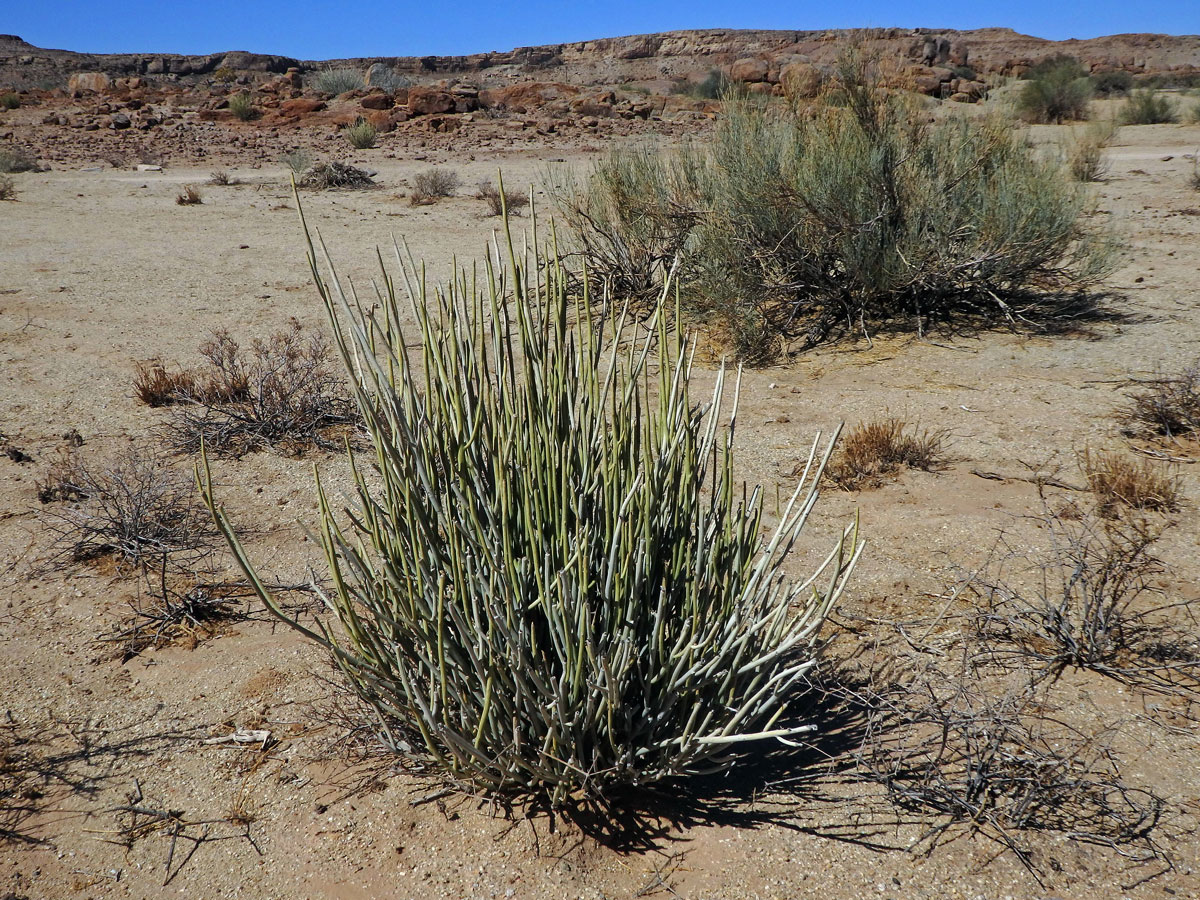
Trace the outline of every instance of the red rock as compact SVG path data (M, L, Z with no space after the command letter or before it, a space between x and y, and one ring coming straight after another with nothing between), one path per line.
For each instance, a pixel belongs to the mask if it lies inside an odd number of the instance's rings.
M755 58L745 58L735 61L730 67L729 74L730 80L748 83L763 82L767 80L769 65L766 60Z
M90 92L102 92L112 87L112 82L108 75L101 72L92 72L88 73L77 73L71 76L68 82L68 90L71 94Z
M326 105L324 101L313 98L298 98L285 101L280 104L279 110L281 115L291 118L299 118L325 109Z
M394 104L393 98L389 95L385 93L379 92L366 95L359 101L362 108L368 110L375 110L377 111L390 109Z
M434 88L422 87L411 87L408 92L407 107L411 115L420 115L445 113L454 111L456 105L454 97L448 93Z

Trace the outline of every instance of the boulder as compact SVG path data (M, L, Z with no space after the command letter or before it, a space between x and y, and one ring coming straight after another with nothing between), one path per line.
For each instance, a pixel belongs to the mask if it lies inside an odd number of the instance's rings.
M359 101L362 108L368 110L387 110L395 105L392 97L385 93L380 92L366 95Z
M736 61L730 66L729 73L730 80L747 83L766 82L770 67L766 60L755 58L743 58Z
M542 108L552 103L563 103L578 95L580 91L578 87L564 83L552 82L523 82L502 89L482 90L478 92L477 101L480 107L506 109L521 113Z
M824 78L823 74L818 68L807 62L794 62L786 65L780 70L779 81L785 92L791 96L802 99L810 99L818 96L823 86Z
M110 120L110 128L117 130L122 130L130 128L132 123L129 116L123 113L115 113Z
M86 73L77 73L70 76L68 83L68 92L73 94L90 92L97 93L108 90L112 84L110 77L103 72L90 72Z
M324 101L313 98L296 98L284 101L280 104L279 111L281 115L291 118L298 118L309 115L325 109L326 105Z
M411 115L426 115L453 112L456 107L456 101L452 95L439 89L426 87L411 87L408 94L407 107Z

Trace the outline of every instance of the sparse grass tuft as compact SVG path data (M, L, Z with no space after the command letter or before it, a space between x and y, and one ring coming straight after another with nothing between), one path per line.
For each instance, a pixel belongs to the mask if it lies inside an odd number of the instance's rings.
M477 185L476 199L486 201L490 216L503 216L507 210L508 215L518 214L520 210L529 205L529 197L526 193L513 192L506 190L502 191L489 180L484 180Z
M184 187L183 191L177 195L175 201L177 205L198 205L203 203L202 196L197 187L189 185Z
M6 175L0 175L0 201L16 201L16 192L14 179Z
M1154 438L1164 437L1168 439L1200 437L1200 360L1175 375L1161 375L1133 394L1125 416L1127 431L1132 435Z
M312 79L312 85L318 91L329 94L338 95L353 90L363 89L365 85L363 73L356 69L344 67L342 68L327 68L317 73Z
M20 97L14 92L6 92L0 95L0 108L8 110L16 109L20 107Z
M1178 122L1179 118L1178 110L1174 102L1168 98L1160 95L1150 88L1131 92L1121 108L1120 117L1123 125L1169 124Z
M1093 451L1089 449L1080 454L1080 465L1090 490L1096 498L1098 512L1107 517L1117 517L1124 509L1164 512L1178 509L1179 491L1178 477L1161 471L1161 465L1145 459L1136 460L1120 452Z
M318 190L341 189L357 189L374 187L375 183L368 173L356 167L335 161L315 164L297 181L297 186L306 189Z
M858 490L881 485L885 479L894 476L906 468L933 472L945 464L946 432L922 430L894 417L860 424L845 434L825 474L830 481L847 490Z
M345 129L345 135L350 144L357 149L368 149L374 147L377 136L377 130L375 126L360 116L354 125Z
M215 170L210 175L209 184L216 186L230 186L240 184L240 180L232 175L226 170Z
M440 199L454 196L460 184L460 178L457 172L445 169L431 168L417 174L414 178L414 186L411 195L411 205L427 205L435 203Z

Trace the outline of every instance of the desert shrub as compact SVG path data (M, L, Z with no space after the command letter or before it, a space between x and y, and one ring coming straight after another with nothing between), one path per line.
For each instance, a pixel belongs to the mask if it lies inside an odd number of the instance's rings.
M196 186L188 185L176 196L175 201L177 205L198 205L203 203L202 195Z
M329 343L322 335L306 333L294 319L290 326L244 348L226 331L218 328L199 350L208 365L200 369L169 372L163 362L155 360L136 368L134 390L148 405L173 406L166 432L168 443L179 452L198 452L202 445L215 452L237 455L258 449L281 448L299 452L314 446L325 448L336 446L328 435L358 422L342 382L329 367Z
M901 419L894 417L860 424L846 433L824 474L829 480L847 490L880 485L884 478L895 475L905 468L933 471L944 465L946 436L944 432L924 430L909 425Z
M434 203L439 199L451 197L455 194L460 184L460 178L457 172L450 170L434 168L430 168L419 173L414 177L411 201L413 205L426 205Z
M1148 460L1135 460L1123 453L1086 450L1080 456L1080 465L1090 490L1096 498L1098 511L1103 515L1111 517L1118 515L1125 509L1139 510L1170 511L1178 507L1179 486L1177 477L1160 471L1161 467Z
M1037 123L1058 123L1071 120L1088 119L1088 104L1092 91L1092 85L1086 71L1074 57L1058 55L1043 61L1032 69L1017 99L1017 111L1026 121Z
M1196 602L1165 597L1160 586L1165 569L1153 553L1163 529L1138 518L1117 521L1084 516L1076 521L1050 515L1038 520L1049 547L1032 549L1024 543L990 566L971 585L980 598L980 609L972 624L989 659L1032 673L1033 680L1054 679L1066 668L1090 669L1121 680L1153 685L1200 684L1200 646L1189 610Z
M6 175L0 175L0 201L16 200L16 192L14 179Z
M1153 858L1159 853L1149 836L1161 820L1167 802L1153 792L1124 781L1111 743L1112 731L1082 732L1063 723L1048 697L1028 683L999 687L991 675L964 653L948 671L923 659L906 672L893 671L891 683L866 691L867 736L859 755L862 775L885 786L889 800L904 812L931 818L915 846L929 849L964 832L993 841L1017 856L1036 875L1037 861L1031 859L1020 832L1057 832L1088 843L1120 848L1119 852Z
M192 475L175 469L161 453L135 447L110 459L88 464L72 453L64 454L51 466L45 478L38 483L38 498L48 505L44 518L54 541L51 559L57 562L78 562L109 556L126 565L157 565L166 557L200 553L214 535L212 523L199 501Z
M1190 124L1200 124L1200 104L1193 104L1190 108L1187 114L1187 119Z
M694 84L686 83L685 92L698 99L719 99L729 91L731 83L726 75L720 69L712 69L702 81Z
M1168 98L1160 95L1149 89L1132 91L1121 107L1120 118L1124 125L1168 124L1178 122L1179 117L1176 105Z
M931 122L901 96L884 93L856 68L841 73L842 107L823 106L811 111L769 108L749 102L729 102L710 144L663 155L648 151L616 151L599 163L584 184L563 179L549 187L591 276L618 298L651 297L670 267L678 264L680 288L689 309L725 330L741 357L753 361L768 336L802 337L809 346L837 333L902 321L922 330L928 322L965 314L1014 324L1020 315L1048 314L1109 271L1113 243L1084 225L1088 194L1056 162L1037 155L1006 120L953 117Z
M1164 374L1146 384L1131 396L1131 403L1124 415L1128 432L1136 436L1174 438L1200 436L1200 360L1176 374Z
M1076 133L1066 151L1067 164L1074 178L1081 182L1092 182L1101 179L1107 170L1102 158L1103 152L1116 134L1116 125L1111 121L1096 121L1085 126Z
M1134 84L1134 79L1131 73L1121 70L1092 75L1091 79L1092 87L1095 93L1102 96L1123 95L1129 93Z
M689 398L690 348L666 327L670 313L660 306L644 333L632 334L616 318L596 319L554 260L519 258L509 237L507 272L493 271L478 291L465 278L436 289L406 270L409 302L403 306L386 271L377 312L367 312L309 257L374 446L377 471L354 470L358 498L348 518L334 514L320 487L325 545L336 588L327 599L343 628L302 631L331 651L355 691L374 709L383 740L453 781L558 805L603 798L618 786L729 768L752 742L796 734L801 727L784 716L793 690L814 662L813 640L859 551L854 530L848 529L813 577L796 584L780 567L815 501L822 456L815 441L810 466L774 532L761 537L761 491L746 494L734 481L732 437L720 375L711 405L698 406ZM223 514L213 511L247 573L254 571ZM417 334L406 337L400 323L416 316Z
M242 121L249 121L261 116L261 112L255 105L252 97L247 93L242 92L234 95L229 98L228 107L235 117Z
M214 170L210 175L209 184L216 186L228 186L240 184L240 180L236 177L231 175L227 170Z
M368 149L374 147L377 135L377 130L375 126L360 116L354 125L346 128L344 132L349 143L356 149Z
M393 69L383 64L375 64L370 69L370 86L380 88L388 94L393 94L400 90L411 87L413 83L412 79L398 73Z
M0 108L10 110L20 108L20 97L14 92L5 92L0 95Z
M320 190L337 189L358 189L376 186L372 176L362 169L335 161L315 164L296 182L300 188Z
M313 158L310 152L301 148L297 148L280 155L280 161L290 169L296 176L302 176L313 164Z
M353 90L358 90L365 87L363 74L359 70L351 68L334 68L330 67L316 73L312 80L313 87L320 92L337 95Z
M37 171L38 167L34 159L20 147L11 146L9 147L0 147L0 174L8 174L32 171Z
M507 191L502 187L496 187L489 179L479 183L477 187L476 199L483 200L487 205L490 215L499 216L516 214L520 210L529 205L530 200L527 194Z
M1200 191L1200 149L1193 153L1192 170L1188 180L1188 184L1192 190ZM1200 107L1197 107L1195 120L1200 123Z
M236 80L237 76L237 72L232 67L222 65L213 72L213 81L223 84L227 84Z

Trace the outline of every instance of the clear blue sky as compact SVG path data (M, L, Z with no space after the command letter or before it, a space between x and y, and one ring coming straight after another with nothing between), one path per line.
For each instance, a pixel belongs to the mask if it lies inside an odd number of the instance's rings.
M759 0L751 3L703 0L613 0L507 3L496 0L358 0L354 2L307 2L303 0L184 0L117 2L70 0L13 0L0 14L0 33L13 33L38 46L87 52L171 52L197 54L236 49L314 59L365 56L457 54L687 28L748 28L813 29L879 26L959 28L1006 26L1027 34L1054 39L1083 38L1123 32L1200 33L1200 0L1006 0L936 3L921 0L861 0L853 2Z

